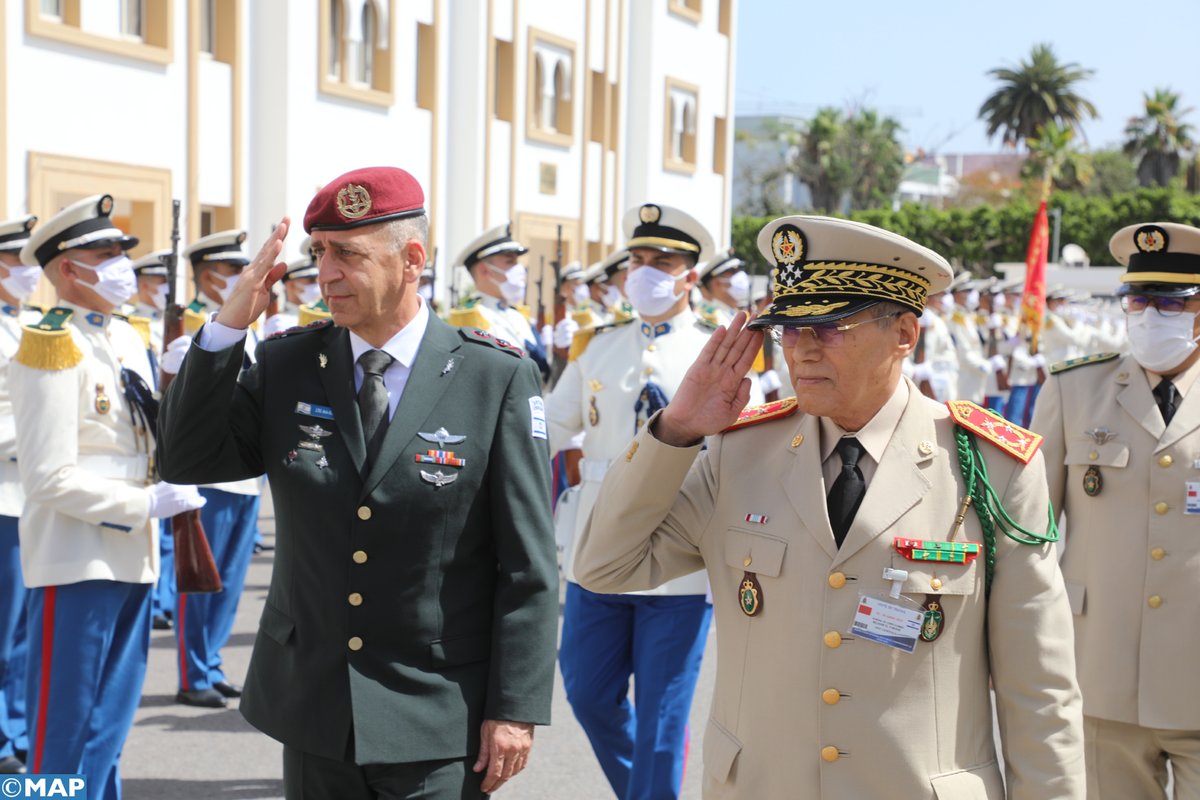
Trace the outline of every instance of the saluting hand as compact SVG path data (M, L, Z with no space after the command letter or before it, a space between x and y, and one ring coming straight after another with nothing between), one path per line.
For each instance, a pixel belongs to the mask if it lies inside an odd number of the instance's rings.
M253 261L244 268L237 284L217 314L216 321L231 328L242 330L247 329L266 309L271 300L271 288L285 273L287 266L284 262L277 262L290 226L290 218L285 216L270 234Z
M720 432L734 422L749 400L751 382L747 375L762 345L763 333L745 327L749 319L746 313L739 311L727 327L718 328L689 369L671 401L659 416L653 429L654 436L664 443L675 446L689 446L703 438Z

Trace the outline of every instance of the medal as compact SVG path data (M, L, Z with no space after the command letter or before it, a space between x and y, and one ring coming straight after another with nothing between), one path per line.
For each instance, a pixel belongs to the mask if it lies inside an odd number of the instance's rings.
M421 470L420 475L422 480L433 485L437 488L441 488L454 482L458 477L458 473L445 474L439 470L435 473L431 473Z
M597 426L599 421L599 413L596 404L596 397L593 395L590 399L590 403L588 411L588 418L589 424L593 427Z
M294 449L289 451L287 455L286 462L290 464L292 462L298 457L298 451Z
M751 617L760 612L763 605L764 599L762 588L754 573L745 571L739 590L739 606L744 614Z
M108 413L111 408L111 403L110 398L104 393L104 383L97 383L95 386L95 393L94 408L97 413L103 415Z
M1099 495L1101 491L1103 483L1102 477L1099 468L1095 465L1091 465L1086 470L1082 480L1083 489L1086 495L1090 497L1094 497Z
M924 619L921 625L920 638L926 642L932 642L939 638L943 630L945 622L945 613L940 603L940 595L929 595L923 607L925 611Z

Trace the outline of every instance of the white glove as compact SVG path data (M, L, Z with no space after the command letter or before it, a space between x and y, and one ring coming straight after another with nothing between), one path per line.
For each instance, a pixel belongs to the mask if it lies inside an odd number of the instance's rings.
M549 350L553 345L553 327L548 324L541 328L539 337L542 348Z
M990 367L992 372L999 372L1006 369L1008 361L1006 357L998 354L991 357L989 360Z
M148 487L150 498L150 511L149 516L153 518L169 518L183 512L198 509L204 506L207 501L199 492L195 485L178 485L160 482Z
M776 370L772 369L764 371L760 375L760 387L764 395L777 391L782 387L782 382Z
M569 316L565 317L554 326L553 335L553 342L555 347L564 349L570 347L573 338L575 334L579 329L579 325Z
M1036 367L1040 368L1045 369L1047 365L1045 356L1039 352L1032 357Z
M988 317L988 329L997 329L1004 326L1004 319L1001 314L994 312Z
M160 363L161 368L164 373L174 375L178 373L192 341L189 336L180 336L168 344L162 357Z
M933 370L930 362L922 362L913 364L912 380L917 383L931 380L933 376Z

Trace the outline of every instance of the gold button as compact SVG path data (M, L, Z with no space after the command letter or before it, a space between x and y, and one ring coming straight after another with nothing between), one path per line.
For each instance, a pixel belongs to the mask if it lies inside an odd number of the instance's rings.
M653 352L657 350L657 346L654 344L650 344L646 347L648 351Z
M363 596L359 593L355 592L348 595L348 600L349 604L356 607L361 605L363 601Z
M1148 598L1148 604L1150 608L1155 609L1159 608L1162 604L1162 598L1157 595L1153 595Z
M940 590L943 584L941 580L935 577L931 579L930 584L931 589L935 590Z
M1173 463L1173 457L1169 454L1165 454L1160 456L1158 460L1158 466L1165 468L1170 467Z
M841 700L841 693L836 689L830 688L822 692L822 700L828 705L835 705Z
M360 564L366 563L368 557L366 552L362 550L357 550L352 554L352 558L355 563Z
M1160 547L1156 547L1151 550L1150 556L1155 560L1162 560L1165 556L1165 550Z
M1161 502L1156 503L1154 507L1155 512L1160 515L1164 515L1168 512L1169 508L1168 504L1165 502L1159 501Z
M844 573L840 572L834 572L828 576L828 583L831 588L839 589L845 586L846 582L846 577Z
M826 746L821 749L821 758L825 761L831 763L837 761L840 756L838 749L833 746Z
M1089 452L1088 457L1091 460L1095 460L1099 457L1097 456L1099 455L1097 451L1093 451Z
M838 648L842 642L842 637L840 633L836 631L829 631L824 635L823 640L825 645L830 648Z
M354 636L349 639L348 644L349 649L353 651L358 651L362 649L363 645L363 641L359 636Z
M357 515L360 520L366 521L371 519L372 515L372 511L369 507L365 506L360 506L357 511Z
M749 554L743 558L743 565L748 568L752 563L752 558Z

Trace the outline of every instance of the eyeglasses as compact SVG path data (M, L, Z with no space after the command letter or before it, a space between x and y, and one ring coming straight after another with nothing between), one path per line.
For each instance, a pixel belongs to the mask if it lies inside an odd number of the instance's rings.
M857 322L839 325L834 323L827 323L809 326L774 325L769 329L772 339L785 347L794 347L799 342L802 331L808 331L814 340L824 347L838 347L844 342L845 332L871 322L899 317L908 312L897 312L868 318Z
M1134 315L1140 314L1145 311L1147 307L1154 306L1162 316L1169 317L1178 315L1184 311L1190 297L1181 298L1153 296L1134 294L1129 294L1121 297L1120 302L1122 310L1127 314Z

